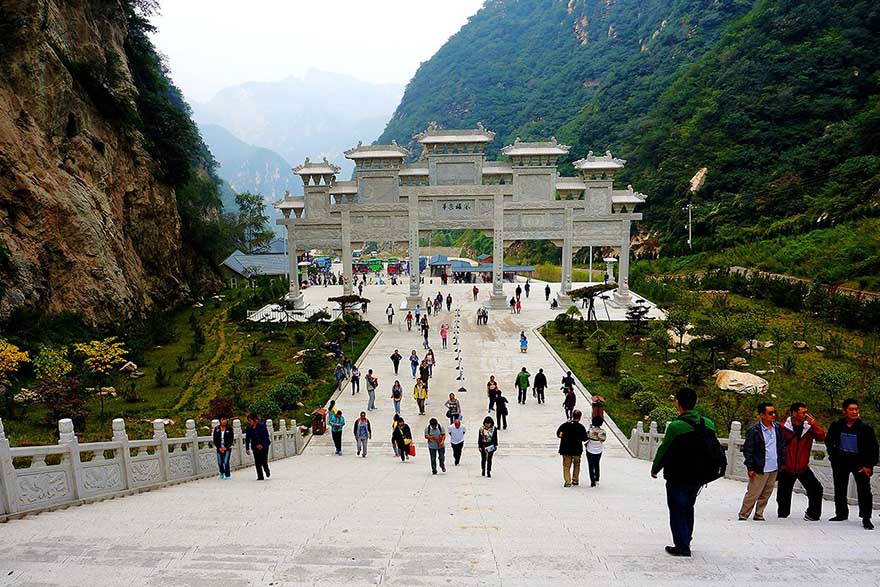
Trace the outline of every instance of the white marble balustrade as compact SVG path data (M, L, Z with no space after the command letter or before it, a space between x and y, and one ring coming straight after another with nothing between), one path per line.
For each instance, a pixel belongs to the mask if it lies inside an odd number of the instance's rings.
M11 447L0 419L0 522L24 514L116 497L219 474L212 435L198 436L194 419L187 420L185 437L168 438L162 419L153 421L153 437L149 439L129 440L123 419L113 419L111 441L79 444L71 419L63 419L58 422L59 444L48 446ZM271 420L265 421L272 439L268 460L275 460L297 455L303 450L304 443L295 421L291 419L289 429L286 420L280 419L276 431ZM253 458L245 453L244 435L240 419L232 422L235 439L230 462L231 470L253 465ZM212 428L220 423L214 420Z

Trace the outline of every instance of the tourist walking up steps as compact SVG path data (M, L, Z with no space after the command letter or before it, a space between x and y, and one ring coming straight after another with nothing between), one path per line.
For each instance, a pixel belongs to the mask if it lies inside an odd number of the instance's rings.
M492 461L498 445L497 429L493 420L490 416L486 416L483 421L483 425L480 429L478 437L478 448L481 454L481 467L482 475L491 478Z
M406 315L405 319L407 326L407 330L410 331L412 330L413 320L414 322L414 317L412 311L408 311L407 315Z
M440 328L440 335L443 349L447 349L448 325L444 323Z
M398 349L395 349L393 354L390 356L393 366L395 375L399 375L398 374L399 365L402 359L402 355L399 353Z
M449 420L450 424L453 424L456 419L460 417L461 412L461 408L460 401L456 398L454 393L450 393L449 398L445 405L447 409L446 415Z
M353 429L353 433L356 441L358 457L359 455L366 459L367 454L368 440L371 439L371 428L370 421L366 418L366 413L362 411L359 418L355 422Z
M391 392L391 398L393 403L395 414L400 415L400 406L402 398L402 386L399 381L400 380L395 380Z
M595 487L599 480L600 476L600 461L603 450L603 444L607 438L607 434L602 427L604 423L604 419L600 416L594 416L591 425L587 432L587 441L585 445L589 474L591 483L591 487Z
M517 394L518 404L526 404L527 391L530 386L530 374L524 366L521 370L517 375L515 381L515 385L517 389Z
M392 442L396 444L398 455L403 463L409 458L409 448L412 442L412 436L410 428L405 422L403 416L398 416L397 426L394 429L392 436Z
M421 379L417 379L416 383L413 390L413 397L416 401L418 406L420 415L425 415L425 404L428 394L427 388Z
M689 388L682 388L676 394L675 406L680 415L667 426L663 440L656 453L650 474L654 479L662 469L666 483L666 493L670 524L674 545L666 547L666 552L673 556L691 557L691 544L694 527L694 508L701 486L723 475L726 465L724 452L715 436L715 425L710 419L700 416L695 409L697 398L696 392Z
M782 427L786 449L786 458L778 473L777 502L777 514L779 518L787 518L790 513L792 493L795 481L800 481L808 496L808 507L804 516L805 521L819 521L822 511L823 487L811 470L809 464L814 440L821 442L825 440L826 434L809 412L805 404L798 402L791 405L789 415Z
M436 418L431 418L424 434L429 450L432 474L436 475L438 460L440 468L444 473L446 472L445 463L445 444L446 434Z
M746 434L742 452L749 479L739 516L740 521L748 520L754 508L754 520L764 521L764 510L773 491L779 467L785 464L786 453L784 445L784 437L781 426L776 421L776 411L773 405L764 401L757 407L760 421L749 428Z
M542 404L545 403L545 390L547 387L547 378L542 369L539 369L539 371L536 375L533 384L534 393L537 399L538 404Z
M564 409L566 417L569 420L573 418L573 414L576 403L576 396L572 388L565 388L565 398L563 404Z
M415 349L413 349L409 358L413 378L416 378L418 369L421 362L417 354Z
M218 426L213 429L213 445L216 450L220 479L228 480L231 479L230 472L230 458L232 453L231 449L234 444L234 433L228 424L228 416L224 414L220 416Z
M368 403L367 410L370 411L376 409L375 403L376 393L376 389L379 384L378 378L374 376L372 369L369 369L367 375L365 376L365 380L368 396Z
M548 283L545 287L544 291L545 295L545 302L548 301L551 293L551 289Z
M562 456L564 487L578 486L579 482L579 475L584 443L588 440L587 431L580 421L582 416L580 410L575 410L571 419L559 426L556 433L560 441L558 453Z
M873 530L872 515L872 495L870 481L874 466L878 464L878 442L872 427L860 419L859 403L854 399L848 398L842 403L844 416L830 425L825 442L832 468L834 487L835 515L829 521L845 521L848 517L847 488L850 476L854 478L857 490L859 513L864 529Z
M334 413L332 413L329 419L329 423L331 428L331 434L335 447L335 455L342 455L342 434L345 424L345 419L341 410L338 410Z
M351 375L351 387L352 391L351 394L359 393L360 379L361 374L359 369L357 365L353 365Z
M473 300L473 301L477 301L477 298L479 293L479 289L476 285L472 288Z
M498 427L505 430L507 429L508 422L507 418L509 413L508 405L509 401L503 394L503 392L499 389L496 399L496 413L498 420Z
M464 443L464 436L466 432L465 426L462 423L460 416L455 419L452 425L449 426L447 431L452 448L455 466L459 465L460 460Z
M494 410L497 396L498 396L499 392L498 386L494 375L490 375L489 381L488 381L486 386L487 390L487 396L489 401L488 406L487 412L490 412Z
M258 419L256 414L252 413L247 416L247 426L245 432L245 444L246 454L250 455L252 449L257 476L257 480L264 481L264 472L266 478L270 477L270 471L268 465L268 452L271 441L267 428L264 422Z
M399 423L400 417L397 413L393 416L392 427L392 432L391 443L395 457L399 457L399 452L398 447L395 441L394 433Z
M387 307L386 310L386 314L388 322L389 325L393 323L393 317L395 312L394 311L393 306L390 302Z

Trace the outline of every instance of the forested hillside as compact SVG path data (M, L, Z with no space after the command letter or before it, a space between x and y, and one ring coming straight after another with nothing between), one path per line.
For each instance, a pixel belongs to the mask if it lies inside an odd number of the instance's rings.
M433 119L447 127L474 126L479 120L497 133L493 154L516 137L535 140L552 135L573 146L569 162L591 151L610 149L630 162L621 179L649 195L644 222L659 233L666 253L682 252L685 240L683 211L688 181L700 167L709 167L708 181L695 199L695 243L698 249L717 249L760 238L783 236L877 213L880 184L880 107L878 103L880 4L866 0L719 0L715 1L647 0L637 3L614 0L490 0L434 57L419 68L379 142L406 142Z

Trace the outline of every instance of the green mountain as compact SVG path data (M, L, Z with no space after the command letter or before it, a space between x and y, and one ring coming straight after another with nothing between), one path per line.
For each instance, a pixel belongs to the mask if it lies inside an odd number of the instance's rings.
M760 238L775 237L876 214L880 181L880 109L877 89L880 60L880 5L866 0L644 0L638 3L615 0L490 0L434 57L419 68L379 141L407 143L432 120L446 127L469 127L481 122L498 133L490 155L517 137L531 141L553 135L572 146L569 162L593 151L611 150L629 161L620 183L631 183L650 196L644 211L646 227L660 232L665 254L684 251L684 206L688 181L700 167L708 167L708 180L695 199L695 243L698 248L720 248Z

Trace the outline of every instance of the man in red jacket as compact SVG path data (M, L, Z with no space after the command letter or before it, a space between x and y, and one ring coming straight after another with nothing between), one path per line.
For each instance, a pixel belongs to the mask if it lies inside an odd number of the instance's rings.
M804 517L805 521L818 521L821 515L823 492L823 487L809 467L814 440L824 441L826 434L813 417L804 403L796 402L790 406L790 415L782 426L786 448L786 460L779 470L777 496L778 518L786 518L790 515L791 497L795 481L800 481L808 496L808 507Z

